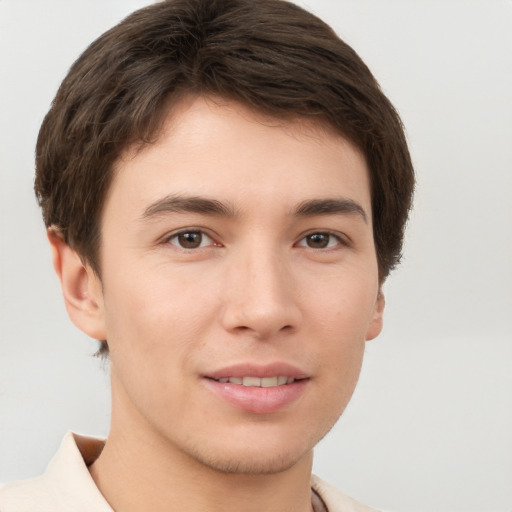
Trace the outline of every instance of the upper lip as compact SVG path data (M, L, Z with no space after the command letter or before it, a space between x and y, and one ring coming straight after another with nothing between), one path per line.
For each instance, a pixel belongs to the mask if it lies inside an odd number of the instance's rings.
M268 364L240 363L221 368L210 372L205 373L204 377L218 380L222 378L238 377L240 378L248 376L263 378L268 377L282 376L291 377L297 380L307 378L311 375L291 364L282 362L275 362Z

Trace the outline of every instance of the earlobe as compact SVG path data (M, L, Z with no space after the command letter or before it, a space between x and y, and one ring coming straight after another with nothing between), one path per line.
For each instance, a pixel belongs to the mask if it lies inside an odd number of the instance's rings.
M379 290L377 298L375 304L372 318L366 334L366 339L367 341L371 340L375 338L379 335L382 330L383 326L383 315L385 304L385 298L381 290Z
M101 282L91 268L83 264L78 254L65 241L57 229L51 227L46 230L51 248L54 268L59 278L67 312L71 320L78 328L91 337L100 340L106 339L104 321Z

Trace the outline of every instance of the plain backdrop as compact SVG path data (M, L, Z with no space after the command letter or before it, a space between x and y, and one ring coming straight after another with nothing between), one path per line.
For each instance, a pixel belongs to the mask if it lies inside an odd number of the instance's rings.
M316 449L315 472L364 502L391 511L503 512L512 510L512 211L512 2L505 0L309 0L301 3L326 20L364 59L402 115L418 177L415 207L408 229L404 262L385 285L387 304L384 332L369 344L361 377L352 402L333 431ZM35 475L43 471L67 429L100 436L108 433L109 413L108 370L91 356L97 345L79 332L67 319L33 191L33 154L38 128L67 69L87 44L134 9L148 3L142 0L0 0L0 482Z

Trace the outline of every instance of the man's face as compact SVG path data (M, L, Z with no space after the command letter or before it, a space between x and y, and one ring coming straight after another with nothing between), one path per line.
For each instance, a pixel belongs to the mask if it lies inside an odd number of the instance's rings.
M343 412L358 379L365 341L380 332L383 301L379 294L378 272L372 233L369 179L364 157L347 140L319 126L296 122L282 122L266 118L236 103L188 98L170 115L157 142L138 152L127 153L118 163L103 214L101 252L102 286L94 287L102 324L110 348L113 401L112 429L146 440L155 440L164 449L222 471L257 472L281 471L307 456Z

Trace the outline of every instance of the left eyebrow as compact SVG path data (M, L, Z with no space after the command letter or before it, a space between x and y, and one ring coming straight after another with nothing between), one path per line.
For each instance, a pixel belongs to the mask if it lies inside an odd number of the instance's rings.
M294 212L294 215L307 217L320 215L341 214L355 215L361 217L364 222L368 224L368 219L365 211L361 205L352 199L340 198L329 198L325 199L316 199L304 201L298 205Z

